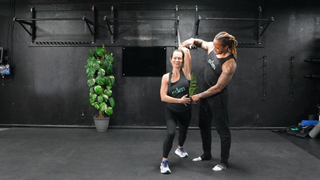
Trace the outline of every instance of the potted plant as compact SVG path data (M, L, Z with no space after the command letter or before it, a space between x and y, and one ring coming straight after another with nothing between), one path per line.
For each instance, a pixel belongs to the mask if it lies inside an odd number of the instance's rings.
M112 74L113 70L113 66L112 64L114 59L112 53L106 51L104 45L101 47L97 47L94 49L90 49L89 52L90 57L87 61L87 65L85 66L86 72L88 79L87 83L90 88L89 99L89 103L99 111L99 114L94 116L94 121L96 128L98 132L104 132L108 129L110 115L114 114L113 113L113 109L115 102L112 96L112 86L114 85L115 79Z

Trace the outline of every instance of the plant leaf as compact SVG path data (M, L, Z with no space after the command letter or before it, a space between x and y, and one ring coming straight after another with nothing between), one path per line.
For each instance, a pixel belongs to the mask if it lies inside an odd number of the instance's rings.
M103 96L98 96L98 98L97 99L99 103L103 103L104 101L104 100Z
M109 74L113 72L113 65L108 61L105 60L101 62L103 63L101 64L102 68L106 71L107 74Z
M112 90L108 89L107 88L104 92L104 94L108 95L106 96L111 96L112 94Z
M113 55L112 53L107 53L105 57L105 59L109 61L111 63L113 63L114 60Z
M111 107L107 107L107 109L105 111L106 114L110 116L111 115L113 114L113 108Z
M111 75L107 77L110 79L111 85L110 83L111 86L114 85L115 79L113 75Z
M89 53L90 57L93 57L93 50L91 49L90 48Z
M94 89L91 87L90 89L90 93L94 93Z
M93 93L90 93L89 95L90 99L92 99L94 101L96 99L97 95Z
M106 53L106 49L105 51L104 47L96 47L96 54L101 57L105 55Z
M109 100L111 107L114 107L115 106L115 102L113 98L111 97L110 96Z
M87 83L89 87L92 87L95 83L95 79L91 78L89 79L88 79Z
M99 70L100 68L100 62L96 60L95 60L92 65L92 66L95 70Z
M96 71L93 67L88 67L86 70L86 74L88 78L93 78L94 75Z
M101 103L100 106L100 111L105 111L107 108L107 104L105 103Z
M105 94L100 95L104 98L104 102L108 102L107 101L109 98L109 96Z
M190 97L196 94L196 91L198 87L197 86L197 81L195 76L193 72L191 75L191 78L189 90L189 95Z
M97 77L96 80L97 84L100 85L105 85L105 83L106 83L104 78L102 77Z
M100 85L98 85L94 87L95 92L98 94L102 94L103 93L103 89L102 88Z
M94 106L97 110L98 109L99 111L100 107L98 102L95 102L90 105Z
M102 68L101 67L98 71L98 76L105 76L105 70Z

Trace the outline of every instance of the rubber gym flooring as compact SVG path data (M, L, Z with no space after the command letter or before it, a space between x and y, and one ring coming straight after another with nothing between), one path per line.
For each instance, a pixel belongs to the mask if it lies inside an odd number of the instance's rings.
M200 156L202 152L199 130L189 130L187 139L184 146L189 154L189 158L181 158L173 153L177 145L177 135L169 157L172 174L164 175L160 173L159 167L162 156L162 144L166 134L166 130L136 130L110 129L102 134L93 129L57 128L0 128L0 180L123 180L133 180L137 179L148 180L161 180L165 179L176 180L205 180L210 179L225 180L272 180L276 179L289 180L301 179L308 180L320 179L320 164L319 153L311 153L320 151L320 139L308 139L308 145L301 143L292 143L296 140L305 141L305 139L293 137L288 138L286 134L279 134L266 130L232 130L232 143L229 169L219 172L212 171L212 167L219 162L220 150L220 140L213 129L212 149L213 159L208 161L193 162L192 158ZM300 148L304 146L309 150Z

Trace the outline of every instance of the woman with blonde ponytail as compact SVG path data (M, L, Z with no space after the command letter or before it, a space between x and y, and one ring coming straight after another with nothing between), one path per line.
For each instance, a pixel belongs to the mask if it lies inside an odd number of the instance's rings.
M202 92L191 97L194 102L200 101L199 124L202 140L202 145L204 153L200 156L192 160L195 161L212 160L211 149L211 123L213 119L221 141L221 161L211 170L220 171L228 168L229 166L228 160L229 158L231 143L231 134L229 129L228 110L228 91L227 86L236 70L237 64L236 65L237 55L236 47L238 44L235 37L223 31L217 34L212 42L207 42L200 39L194 39L192 38L185 41L179 45L182 47L194 45L203 49L208 52L204 73Z

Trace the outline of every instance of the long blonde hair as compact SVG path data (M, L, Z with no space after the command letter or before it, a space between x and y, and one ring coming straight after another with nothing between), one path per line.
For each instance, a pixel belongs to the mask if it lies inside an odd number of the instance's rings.
M215 38L213 39L219 40L217 41L222 42L223 47L229 46L228 47L228 48L233 55L236 61L237 59L237 52L236 47L238 44L238 43L234 36L231 35L224 31L223 31L219 33L215 36Z

